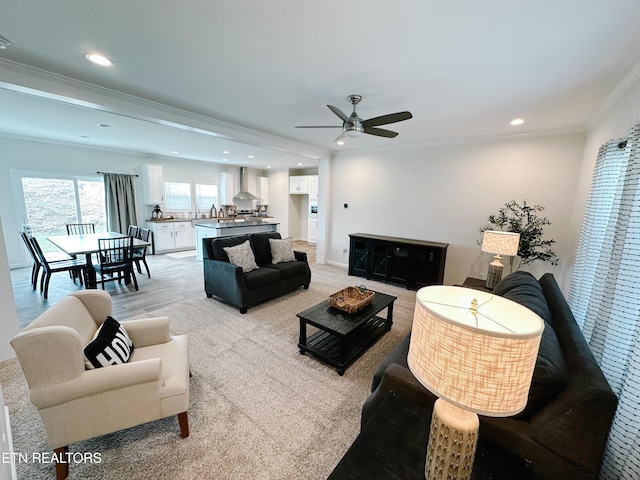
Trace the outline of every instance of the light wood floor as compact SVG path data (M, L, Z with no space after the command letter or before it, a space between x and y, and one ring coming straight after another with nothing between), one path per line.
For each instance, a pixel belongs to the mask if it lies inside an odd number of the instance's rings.
M193 256L181 258L166 255L146 255L152 277L148 279L143 265L142 274L136 274L139 289L136 293L133 284L129 286L115 282L108 282L104 288L112 295L113 305L113 316L117 319L126 319L142 313L147 313L188 299L205 295L202 263ZM10 270L18 315L21 328L27 325L49 307L71 292L83 289L79 284L74 284L65 271L52 276L49 287L48 300L44 299L39 289L33 290L30 284L31 267ZM296 241L293 249L307 252L309 264L315 263L315 246L302 241Z

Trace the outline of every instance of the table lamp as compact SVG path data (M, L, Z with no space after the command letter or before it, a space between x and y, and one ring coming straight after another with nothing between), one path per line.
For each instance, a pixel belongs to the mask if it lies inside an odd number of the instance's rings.
M427 286L417 292L408 359L408 365L415 378L438 398L434 405L426 457L425 475L428 480L465 480L471 478L479 427L478 415L501 417L516 415L525 408L544 324L540 317L522 305L498 296L462 287L446 286Z
M493 289L502 278L503 270L503 265L501 261L501 255L513 256L517 255L520 237L519 233L489 230L483 231L483 237L481 251L495 254L493 261L489 265L486 283L486 288Z

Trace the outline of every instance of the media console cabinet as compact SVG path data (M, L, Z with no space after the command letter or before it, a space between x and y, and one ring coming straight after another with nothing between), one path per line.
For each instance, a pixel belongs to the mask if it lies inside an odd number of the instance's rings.
M448 244L426 241L359 233L350 234L349 267L348 271L349 275L358 276L369 279L383 281L402 285L415 290L428 285L443 284L444 271Z

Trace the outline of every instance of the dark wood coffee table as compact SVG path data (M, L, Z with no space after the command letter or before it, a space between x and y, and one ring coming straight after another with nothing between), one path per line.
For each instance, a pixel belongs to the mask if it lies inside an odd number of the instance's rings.
M346 368L353 362L385 333L391 329L392 324L393 304L397 297L375 291L375 296L370 304L354 314L349 314L330 306L328 299L296 315L300 318L300 334L298 346L301 354L308 352L336 368L339 375L343 375ZM317 331L307 337L307 324L316 327ZM376 315L386 308L387 312L386 319Z

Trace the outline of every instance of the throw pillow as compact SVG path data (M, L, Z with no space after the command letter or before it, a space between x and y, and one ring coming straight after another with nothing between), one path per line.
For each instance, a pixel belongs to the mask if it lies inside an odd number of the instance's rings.
M272 263L275 264L279 263L295 261L296 260L294 252L293 253L292 236L284 239L269 239L272 257Z
M112 365L123 364L128 362L134 349L133 344L123 326L117 321L109 316L99 328L95 337L84 349L84 354L90 365L90 368L98 368Z
M223 249L227 254L231 263L241 267L244 273L257 269L258 267L255 261L255 257L250 245L250 241L248 240L238 245L229 247L224 247Z

